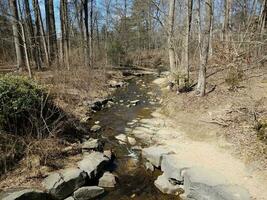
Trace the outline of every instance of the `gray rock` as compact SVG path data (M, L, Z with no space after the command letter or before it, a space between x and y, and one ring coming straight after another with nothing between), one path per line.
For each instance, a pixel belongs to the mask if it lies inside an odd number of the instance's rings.
M149 170L153 172L154 171L154 167L150 162L146 162L145 164L146 170Z
M92 152L92 153L85 155L83 159L79 162L78 163L78 167L82 170L86 172L88 174L89 178L93 178L97 176L100 171L106 166L109 161L109 160L103 153L97 152Z
M43 185L54 198L61 199L59 200L64 199L70 195L77 189L82 186L86 183L86 180L87 174L81 170L76 168L69 168L58 172L56 172L49 175L42 183Z
M130 104L135 106L136 105L141 102L139 101L141 100L132 100L134 101L130 101Z
M15 190L7 192L4 193L0 195L0 199L5 200L52 200L52 199L48 194L43 192L39 190L31 189L23 189L21 190Z
M135 138L131 137L128 136L127 138L130 145L135 145L136 143L136 142Z
M82 150L85 151L95 150L96 151L102 151L104 146L103 142L102 142L98 139L94 139L92 138L86 141L82 144Z
M71 196L65 199L66 200L76 200Z
M251 198L250 194L249 194L248 190L240 186L236 185L219 185L214 188L218 195L219 197L220 195L221 199L230 200L250 200Z
M133 150L141 151L142 149L142 147L140 146L133 146L132 149Z
M123 134L120 134L114 137L118 140L119 140L119 143L124 144L127 142L127 136Z
M167 177L166 177L163 175L165 174L161 175L156 179L154 183L157 188L163 193L167 194L178 195L182 190L180 186L178 185L174 185L169 182Z
M92 126L90 130L90 131L95 132L96 132L100 131L101 127L102 126L96 124Z
M114 175L113 174L109 172L105 172L101 178L100 177L98 186L102 187L106 187L111 188L115 187L116 183L116 179Z
M183 182L183 177L182 173L187 169L193 166L195 164L193 163L188 161L178 160L177 159L175 156L176 155L163 155L161 167L161 169L164 173L167 178L169 178L177 180L179 182Z
M163 156L164 155L171 154L172 152L168 150L167 150L161 146L154 146L150 147L142 149L142 156L152 163L155 167L160 167L161 165L162 160Z
M121 81L111 80L109 82L110 87L115 88L123 87L126 83Z
M229 185L227 180L221 175L215 172L208 169L197 167L193 167L185 171L184 176L184 188L187 199L206 200L245 200L250 199L250 195L243 187L237 186Z
M104 189L100 187L96 186L86 186L88 187L84 187L80 188L74 192L74 196L75 200L88 200L93 199L99 196L104 193Z

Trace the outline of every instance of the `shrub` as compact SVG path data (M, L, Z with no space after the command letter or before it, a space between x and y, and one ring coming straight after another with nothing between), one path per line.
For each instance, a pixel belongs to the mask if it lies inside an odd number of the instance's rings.
M232 66L229 70L226 76L225 81L228 85L230 90L235 90L239 87L241 82L243 79L244 75L242 71L237 68Z
M257 122L254 128L257 132L257 134L258 138L267 144L267 118L263 119L262 119Z
M49 96L42 87L37 84L33 81L25 77L9 75L5 75L0 77L0 129L11 133L24 136L25 135L33 136L38 138L42 138L45 134L50 133L56 126L55 122L56 122L60 115L60 111L53 104Z

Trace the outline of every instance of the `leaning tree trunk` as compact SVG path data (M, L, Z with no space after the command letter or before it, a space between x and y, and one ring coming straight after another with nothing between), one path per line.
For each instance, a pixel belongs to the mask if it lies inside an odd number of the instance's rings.
M175 54L173 41L174 31L174 22L175 4L175 0L169 0L169 7L168 24L168 46L169 60L171 75L171 79L177 80L176 79L176 71Z
M23 65L24 65L23 55L21 45L21 37L19 21L18 9L17 5L17 1L15 0L9 0L10 9L12 14L12 25L14 41L16 53L17 63L17 69L20 70L21 70Z
M212 0L205 0L205 14L204 19L205 21L203 33L199 32L200 35L199 40L200 38L199 44L200 42L200 61L199 74L198 79L197 92L200 96L204 96L205 95L206 85L206 66L208 61L209 49L210 43L209 45L210 39L209 40L211 28L212 4ZM201 23L200 4L200 0L199 1L199 16L198 14L199 22L199 31L201 31Z

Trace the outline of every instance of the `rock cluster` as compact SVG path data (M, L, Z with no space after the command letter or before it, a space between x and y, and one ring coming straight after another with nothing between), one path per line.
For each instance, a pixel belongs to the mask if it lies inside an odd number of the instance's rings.
M86 200L93 199L103 194L105 187L115 187L116 183L116 179L114 175L110 172L106 172L113 159L112 152L107 150L103 152L103 143L96 139L90 139L82 144L83 155L83 159L77 163L77 167L72 168L68 168L52 173L44 179L42 183L44 191L33 189L23 189L6 192L0 195L0 199L7 200L75 200ZM99 183L97 186L97 181Z
M160 175L154 183L157 188L162 192L167 194L178 195L182 193L186 199L199 200L247 200L251 199L249 192L244 188L237 185L233 185L228 183L227 179L218 173L212 170L197 166L197 163L193 163L188 161L177 160L174 154L166 149L162 146L154 146L142 149L142 156L152 164L150 165L146 162L146 168L151 170L152 169L151 165L157 168L160 168L163 173L164 174Z

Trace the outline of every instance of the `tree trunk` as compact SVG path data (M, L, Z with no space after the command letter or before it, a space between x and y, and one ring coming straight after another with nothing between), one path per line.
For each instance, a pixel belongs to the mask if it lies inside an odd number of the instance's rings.
M20 70L21 70L24 64L23 56L22 52L21 43L21 37L19 21L18 9L16 0L9 0L10 9L12 14L12 25L14 41L16 53L17 63L17 69Z
M21 22L20 24L21 30L23 43L23 47L25 56L25 61L28 72L29 77L32 78L32 74L30 65L29 60L29 58L27 48L26 38L24 28Z
M105 53L106 55L105 54L106 66L108 63L108 34L109 22L110 10L110 6L111 0L105 0L106 14L105 22L106 26L105 31Z
M180 71L180 78L179 83L180 87L185 87L188 85L189 79L189 43L190 31L191 25L190 27L192 16L192 0L187 0L185 3L186 11L187 11L185 15L185 21L183 35L184 37L182 43L183 41L182 50L181 66Z
M68 13L67 0L61 0L60 3L60 11L61 29L61 36L62 34L61 43L61 55L62 63L69 71L69 56L68 39L69 35L68 30Z
M48 34L48 41L50 60L50 64L57 59L58 54L57 47L57 40L55 23L54 10L53 0L45 0L46 19L46 26Z
M177 73L176 69L175 56L173 40L174 30L174 22L175 4L175 0L169 0L169 7L168 24L168 43L169 61L171 74L171 78L175 80L176 78Z
M224 0L224 16L223 33L223 38L225 45L225 46L229 51L230 43L229 45L230 41L230 37L231 23L231 16L232 4L232 0Z
M93 58L94 60L93 56L94 58L93 53L93 0L91 0L90 3L90 36L89 41L90 49L89 53L90 51L89 55L90 59L90 66L93 67Z
M210 44L209 46L210 38L209 40L211 28L212 5L212 0L205 0L205 14L204 19L205 21L203 33L199 33L200 35L199 40L200 38L199 44L200 42L200 63L199 72L197 89L197 93L201 95L199 96L203 96L205 95L206 85L206 66L208 61L209 49ZM198 19L199 17L199 22L201 22L200 0L199 1L199 14ZM201 23L199 23L200 28L201 27ZM201 28L198 29L201 31Z
M84 0L83 4L84 14L84 22L85 32L84 30L85 37L84 35L86 45L85 60L86 61L85 64L86 66L90 65L89 60L90 53L89 48L90 50L89 39L90 41L89 36L89 26L88 22L89 24L88 11L88 0Z
M263 37L265 28L267 27L267 0L264 0L262 6L260 17L260 31L263 39Z
M25 12L26 16L25 16L29 33L30 39L29 38L30 45L30 49L34 58L35 63L38 70L41 69L41 62L39 52L39 45L37 43L37 38L34 30L33 23L31 15L30 5L29 4L29 0L24 0Z
M43 25L40 9L39 4L39 0L33 0L34 13L35 19L35 27L36 31L37 41L38 42L40 46L41 43L43 47L44 56L46 65L50 64L49 63L49 58L48 51L47 42L45 38L45 35Z

